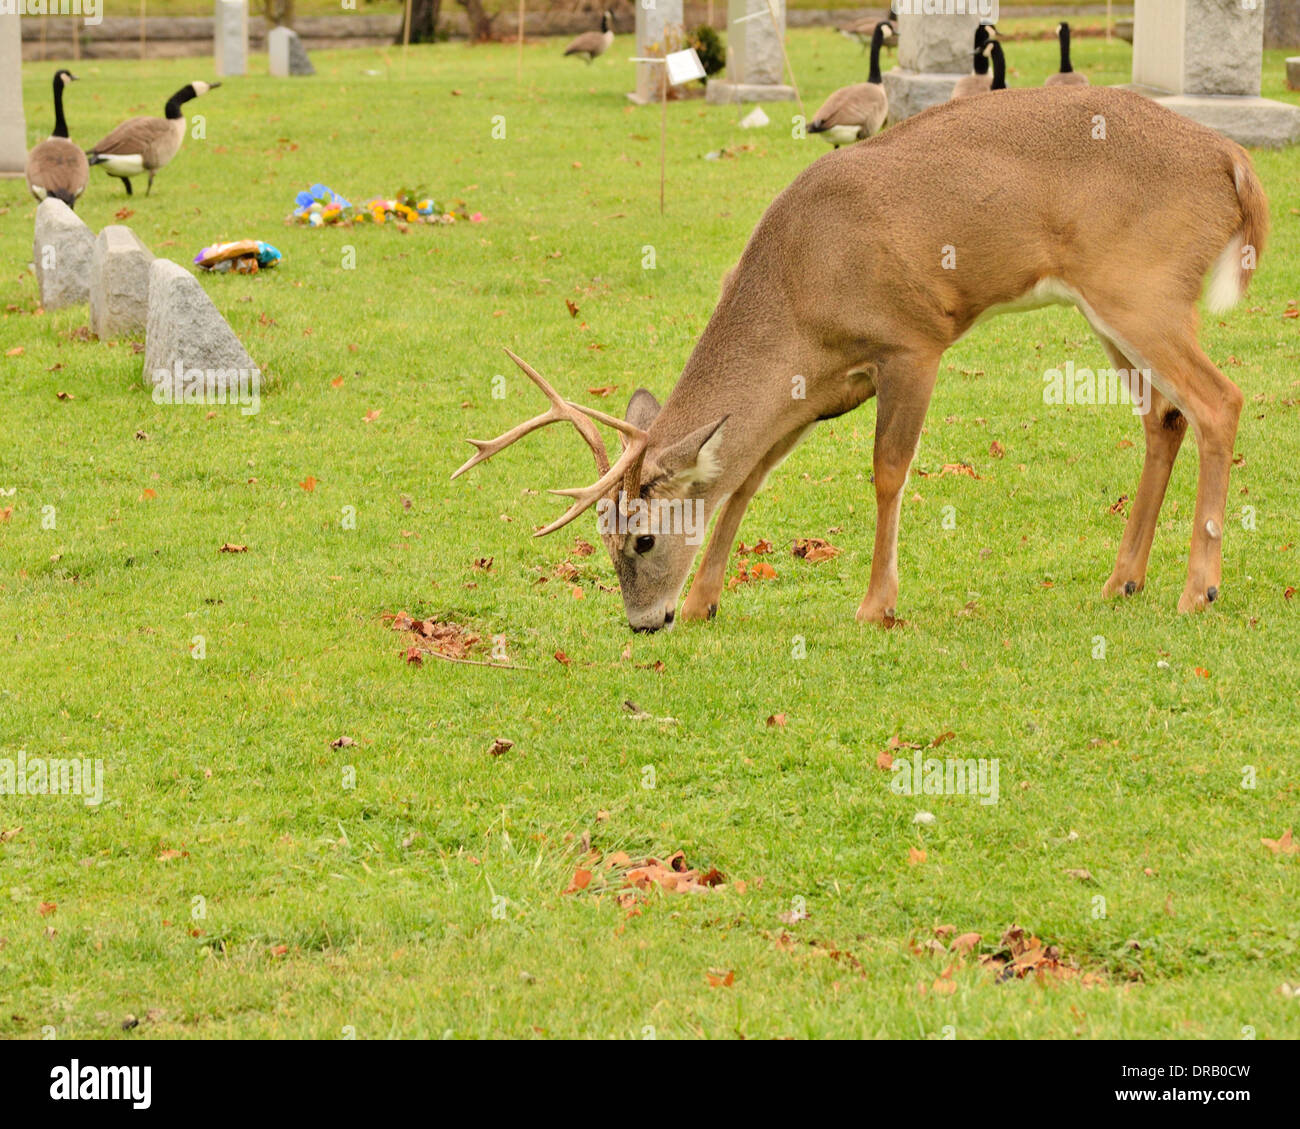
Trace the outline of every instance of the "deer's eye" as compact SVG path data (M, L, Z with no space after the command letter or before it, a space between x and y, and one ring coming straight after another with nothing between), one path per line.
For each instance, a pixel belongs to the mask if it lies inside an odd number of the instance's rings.
M655 541L654 535L639 535L634 542L634 549L637 554L642 555L648 552L653 548Z

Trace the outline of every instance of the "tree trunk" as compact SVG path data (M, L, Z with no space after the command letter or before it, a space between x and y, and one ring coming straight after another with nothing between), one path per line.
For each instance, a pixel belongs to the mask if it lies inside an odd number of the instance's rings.
M440 17L441 0L411 0L411 12L410 43L431 43L436 41L438 24ZM403 39L402 29L399 29L395 42L400 45Z
M460 5L465 8L467 16L469 36L471 42L484 42L492 39L492 25L495 19L495 15L488 15L485 11L481 0L456 0Z
M292 28L294 23L294 0L264 0L264 17L269 27L275 27L282 26Z

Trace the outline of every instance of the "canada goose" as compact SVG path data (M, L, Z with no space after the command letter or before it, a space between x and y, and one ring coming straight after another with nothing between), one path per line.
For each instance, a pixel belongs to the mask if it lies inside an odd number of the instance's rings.
M1058 25L1057 32L1060 50L1060 67L1059 72L1051 75L1045 80L1044 86L1067 85L1089 85L1089 80L1086 75L1080 74L1073 70L1070 57L1070 29L1068 23L1063 22Z
M87 153L90 165L103 165L108 175L123 179L127 196L133 195L131 177L147 172L149 176L147 195L151 192L154 175L174 158L181 146L186 130L185 118L181 108L184 103L202 95L222 84L196 81L176 91L166 103L164 118L135 117L119 125Z
M614 37L612 26L613 18L611 12L605 11L602 16L600 32L592 31L583 33L574 38L565 49L564 56L575 55L584 56L588 65L598 56L604 53L612 44Z
M953 90L950 100L988 91L991 87L992 79L989 69L989 59L981 52L984 46L997 31L995 24L981 24L975 29L974 40L973 73L958 80Z
M850 22L839 29L841 34L860 43L864 52L870 45L875 26L880 22L878 17L865 17ZM891 6L887 19L893 26L897 27L898 16Z
M26 181L32 196L39 201L51 197L61 200L71 208L88 185L89 169L87 160L81 149L70 141L63 106L63 90L67 83L77 80L66 68L55 72L53 83L55 114L54 128L50 138L34 147L26 159Z
M867 138L879 131L888 115L888 100L883 86L880 65L880 52L884 42L894 37L894 27L887 21L880 21L874 30L871 45L869 78L867 82L844 87L832 94L821 107L807 129L809 134L819 134L836 148Z
M996 39L991 38L977 54L981 54L987 59L992 59L992 78L988 90L994 91L1007 89L1005 79L1005 59L1001 43ZM959 95L954 91L953 98L975 96L977 95Z

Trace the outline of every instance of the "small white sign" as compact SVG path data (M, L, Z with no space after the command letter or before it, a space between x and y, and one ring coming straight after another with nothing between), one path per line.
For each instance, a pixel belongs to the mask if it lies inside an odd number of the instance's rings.
M675 86L706 77L705 69L695 49L688 49L668 54L665 58L668 80L671 85Z

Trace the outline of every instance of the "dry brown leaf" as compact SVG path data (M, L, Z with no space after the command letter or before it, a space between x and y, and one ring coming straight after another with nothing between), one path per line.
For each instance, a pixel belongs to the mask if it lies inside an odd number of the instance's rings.
M500 756L514 747L514 742L508 739L497 737L488 751L491 756Z
M804 559L811 563L817 563L835 558L842 551L826 540L816 537L798 539L794 542L793 553L795 557Z
M243 544L225 543L220 547L219 552L224 553L243 553L248 551L248 546Z
M1284 831L1279 839L1273 840L1261 837L1261 843L1275 855L1294 855L1300 852L1300 844L1295 843L1292 836L1292 830L1289 828Z
M565 895L585 890L590 883L593 876L591 871L581 868L577 868L569 885L563 892Z

